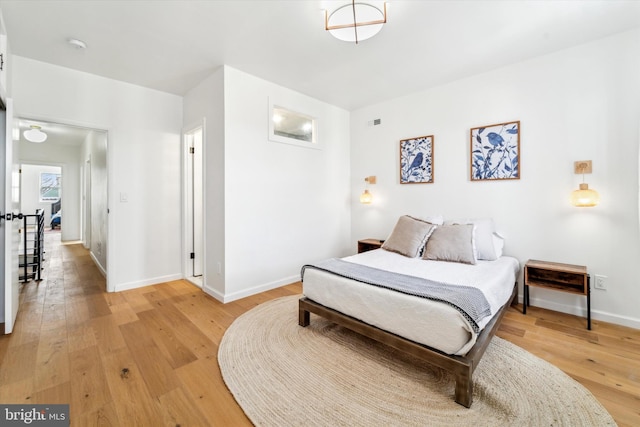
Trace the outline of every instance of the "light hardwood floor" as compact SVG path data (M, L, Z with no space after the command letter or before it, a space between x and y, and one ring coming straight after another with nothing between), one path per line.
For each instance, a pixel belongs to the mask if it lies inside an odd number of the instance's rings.
M297 283L227 304L221 304L183 280L117 293L104 293L105 281L81 245L59 245L59 234L47 234L47 259L42 283L27 283L23 288L21 308L14 333L0 338L0 403L69 403L72 426L238 426L251 425L224 385L217 363L217 349L226 328L241 314L261 303L281 296L299 294L302 287ZM592 331L586 331L584 319L532 307L526 316L511 308L497 334L559 367L588 388L607 408L621 426L640 426L640 331L594 321Z

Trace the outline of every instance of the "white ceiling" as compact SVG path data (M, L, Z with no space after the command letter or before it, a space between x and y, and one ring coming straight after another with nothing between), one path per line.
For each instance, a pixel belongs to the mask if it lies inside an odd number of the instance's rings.
M640 27L640 1L631 0L501 1L467 0L413 1L393 0L388 3L388 22L378 35L357 45L337 40L324 30L324 8L347 3L313 0L283 1L191 1L110 1L0 0L12 52L18 55L181 95L224 64L350 110L441 84L620 32ZM87 50L76 50L66 42L71 37L86 41Z

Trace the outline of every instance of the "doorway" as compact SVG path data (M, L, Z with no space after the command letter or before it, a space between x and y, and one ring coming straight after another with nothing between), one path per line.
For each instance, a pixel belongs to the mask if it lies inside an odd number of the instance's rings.
M20 167L20 187L22 190L20 193L20 210L23 214L32 215L39 209L44 210L44 217L45 229L52 231L60 231L62 227L62 211L61 207L62 193L62 168L60 165L42 164L33 164L23 163Z
M87 249L91 249L91 160L90 158L86 160L84 168L84 178L82 184L83 209L82 220L82 239L84 247Z
M107 272L107 200L108 196L107 177L107 152L108 132L103 130L22 117L17 119L19 130L19 155L21 164L48 165L59 165L62 169L61 191L64 195L61 199L61 239L63 243L82 242L89 249L91 257L105 277ZM25 131L35 127L47 136L43 141L37 142L26 140L23 136ZM50 226L51 214L47 212L45 223Z
M185 171L185 245L186 250L185 277L191 282L202 288L204 284L203 275L204 267L203 263L204 257L204 196L203 189L204 185L203 151L204 125L200 124L191 128L184 133Z
M19 226L19 218L12 214L19 211L19 168L17 143L13 137L13 106L11 99L7 99L6 104L0 100L0 153L0 215L0 235L2 242L0 246L0 294L0 333L12 333L19 307L19 291L20 287L19 274L19 247L20 241Z

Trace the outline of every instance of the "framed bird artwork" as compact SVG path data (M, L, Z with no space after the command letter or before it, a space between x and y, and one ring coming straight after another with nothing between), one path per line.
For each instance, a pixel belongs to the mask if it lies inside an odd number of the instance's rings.
M520 121L516 121L474 128L470 129L470 177L471 181L520 179Z
M401 140L400 143L400 184L429 183L434 183L434 138L432 134L431 136L424 136Z

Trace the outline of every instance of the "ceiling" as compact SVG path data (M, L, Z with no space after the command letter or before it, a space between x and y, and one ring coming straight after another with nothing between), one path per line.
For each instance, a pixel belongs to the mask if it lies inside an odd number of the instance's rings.
M640 1L597 0L533 1L436 0L416 1L391 0L388 4L388 22L376 36L357 45L335 39L324 30L324 8L340 6L346 2L309 0L287 1L197 1L193 0L129 1L110 1L0 0L11 48L14 54L175 94L182 95L224 64L348 110L352 110L617 33L640 27ZM86 41L87 49L77 49L66 43L70 37Z

